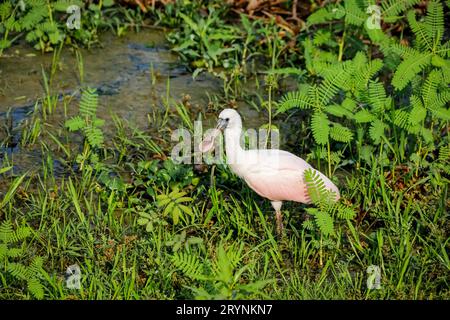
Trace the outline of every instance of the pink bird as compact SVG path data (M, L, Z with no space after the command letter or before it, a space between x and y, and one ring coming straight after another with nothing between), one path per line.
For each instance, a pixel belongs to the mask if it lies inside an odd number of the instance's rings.
M336 195L336 202L341 197L337 186L330 179L320 172L314 169L304 160L289 152L276 149L263 149L243 150L240 144L242 129L242 122L239 113L233 109L224 109L219 116L217 127L210 136L205 138L201 143L199 147L200 151L206 152L212 149L214 145L214 140L220 132L220 130L224 130L225 138L225 148L227 159L227 163L235 174L244 179L251 189L261 196L270 200L276 214L277 228L277 232L280 234L283 228L281 211L282 201L293 201L307 204L311 202L304 179L304 174L305 170L310 169L317 172L324 183L325 187Z

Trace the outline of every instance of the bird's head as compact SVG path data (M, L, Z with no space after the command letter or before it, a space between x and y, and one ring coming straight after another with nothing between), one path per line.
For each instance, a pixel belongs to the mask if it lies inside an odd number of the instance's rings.
M217 125L215 129L210 131L202 141L199 146L199 150L202 152L207 152L213 148L216 137L220 135L221 131L228 129L235 129L242 130L242 123L241 118L238 112L233 109L224 109L219 115Z
M241 129L242 127L242 123L241 118L239 114L236 110L227 108L229 109L224 109L219 115L218 121L216 129L223 130L228 129L232 129L236 128Z

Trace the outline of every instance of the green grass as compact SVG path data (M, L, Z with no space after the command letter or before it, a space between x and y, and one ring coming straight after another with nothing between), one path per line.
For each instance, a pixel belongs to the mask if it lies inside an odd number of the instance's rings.
M55 51L51 72L42 69L45 91L43 110L37 108L22 128L21 148L42 153L42 163L24 172L16 173L14 157L3 154L0 170L0 221L5 224L0 229L0 299L254 299L450 299L448 153L448 121L430 122L433 149L420 145L416 158L406 156L413 141L388 121L390 137L373 144L363 133L362 126L355 131L356 140L345 144L330 142L321 149L315 144L305 114L275 115L276 100L283 92L278 86L279 75L293 72L286 69L285 43L271 42L265 47L253 47L271 59L266 95L247 96L241 82L241 70L247 61L254 35L247 32L243 46L233 62L239 68L223 73L225 101L229 95L259 100L262 117L269 119L266 127L271 128L274 115L292 126L294 132L280 132L299 139L282 147L303 156L323 173L331 173L341 192L340 209L329 209L335 232L326 233L314 224L321 205L283 204L285 234L276 236L275 216L269 201L261 198L223 165L211 166L206 169L191 165L175 165L166 157L173 146L169 139L171 130L183 126L190 127L197 118L186 105L170 99L170 83L168 79L166 96L148 113L149 131L141 131L113 114L114 134L105 134L104 143L93 144L85 128L95 120L95 107L88 118L81 113L83 125L72 132L52 122L58 107L67 115L68 101L59 103L51 88L60 52ZM64 275L68 266L76 264L81 267L81 289L68 289ZM368 289L369 266L378 266L381 273L381 289ZM213 17L219 31L210 29L211 36L229 27L218 15ZM216 67L213 54L205 46L202 59ZM273 36L278 31L272 24L259 26L264 34ZM210 110L219 111L223 106L218 98L211 101ZM28 269L36 273L32 287L24 276ZM81 82L84 74L82 57L78 53L77 58ZM339 61L343 57L346 46L342 40L339 49ZM179 45L186 41L186 32L173 41ZM64 172L55 174L55 160L61 164ZM42 268L33 267L40 256L43 260ZM177 18L166 15L167 21L176 25ZM31 230L29 235L19 236L26 226ZM344 41L352 43L352 35L349 30ZM8 146L9 133L0 146ZM189 28L201 27L200 20ZM5 228L10 222L15 232ZM316 78L301 79L313 83ZM228 51L221 54L231 59ZM260 78L254 77L258 87Z
M37 256L43 257L46 274L41 277L46 299L174 299L199 297L220 298L325 299L446 299L450 298L448 277L450 266L448 254L448 184L413 174L393 179L391 170L373 164L371 168L363 165L348 175L338 174L343 204L353 207L357 214L354 220L336 220L335 235L322 244L318 231L305 229L301 222L310 218L303 205L291 203L285 206L284 219L286 232L282 238L276 237L274 215L269 202L259 197L225 167L216 166L213 179L209 173L200 174L188 165L175 166L168 160L150 160L155 153L150 136L123 131L125 126L117 119L117 133L103 150L94 150L85 145L86 159L82 170L69 170L64 177L55 178L52 174L52 158L58 147L45 153L49 158L39 171L15 178L11 169L3 174L3 184L7 190L0 206L2 220L11 221L15 226L28 225L33 229L33 237L23 242L26 254L21 260L25 263ZM184 191L193 201L188 203L191 212L176 220L155 199L161 194L167 194L175 187ZM21 281L16 280L2 267L0 295L3 299L25 299L33 297ZM80 291L65 288L64 273L67 266L77 263L83 274ZM371 265L380 266L382 290L368 290L366 269ZM96 153L103 156L104 170L116 172L115 178L101 179L90 156ZM173 258L181 253L199 264L182 268L185 261L176 263ZM71 153L67 163L75 163L76 154ZM169 114L173 122L178 116L175 111Z

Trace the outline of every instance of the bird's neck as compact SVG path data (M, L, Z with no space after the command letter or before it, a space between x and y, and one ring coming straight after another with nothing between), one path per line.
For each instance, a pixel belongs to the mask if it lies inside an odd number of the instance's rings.
M241 146L240 142L242 127L237 127L233 128L227 128L225 131L225 147L227 159L227 164L237 164L244 160L242 158L244 155L244 151Z

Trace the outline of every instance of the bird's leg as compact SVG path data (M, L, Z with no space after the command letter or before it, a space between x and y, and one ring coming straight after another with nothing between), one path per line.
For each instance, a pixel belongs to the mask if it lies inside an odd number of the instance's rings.
M297 8L298 0L294 0L293 2L292 13L292 19L297 20L298 20L297 13Z
M276 211L276 217L277 229L277 233L278 235L282 235L283 230L283 226L282 217L281 211Z
M276 215L277 231L278 235L281 235L283 230L283 226L281 210L282 202L280 201L272 201L271 203L273 207L275 210Z

